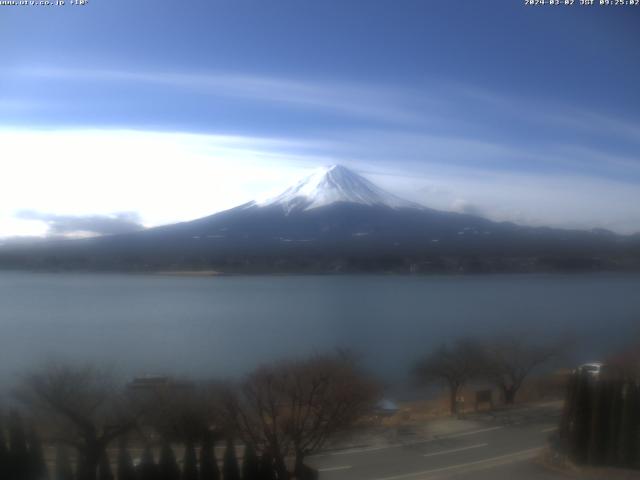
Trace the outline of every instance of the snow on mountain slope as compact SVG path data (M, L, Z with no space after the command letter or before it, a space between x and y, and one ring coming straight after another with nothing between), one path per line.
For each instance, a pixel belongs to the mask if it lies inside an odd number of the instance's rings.
M312 174L279 195L270 199L252 204L261 207L277 205L282 207L288 213L295 211L305 211L329 205L338 202L353 203L374 206L385 206L396 209L401 208L409 208L420 209L425 208L418 204L404 200L381 189L365 178L340 164L318 169Z

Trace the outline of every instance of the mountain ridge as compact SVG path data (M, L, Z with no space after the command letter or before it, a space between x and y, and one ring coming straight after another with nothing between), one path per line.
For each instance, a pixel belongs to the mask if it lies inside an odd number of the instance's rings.
M596 231L564 230L545 227L526 227L507 222L496 222L477 216L436 210L407 201L385 191L363 177L343 166L330 166L316 171L279 195L262 202L251 202L195 220L124 234L0 249L0 267L11 268L156 271L171 269L196 269L246 273L402 272L430 272L588 270L640 268L640 239Z

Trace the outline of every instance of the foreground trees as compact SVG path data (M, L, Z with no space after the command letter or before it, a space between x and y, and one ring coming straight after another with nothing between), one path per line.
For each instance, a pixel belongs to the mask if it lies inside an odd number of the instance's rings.
M3 420L0 415L0 478L9 478L9 452L5 441Z
M631 381L640 379L640 338L636 337L623 349L610 357L606 363L612 368L621 376Z
M117 474L118 480L136 480L136 474L132 459L130 454L126 446L124 439L120 439L118 447L117 466Z
M214 443L211 435L207 435L203 440L200 452L200 480L220 480L220 473L217 460L215 454Z
M229 439L226 444L225 453L223 459L223 480L240 480L240 472L236 454L235 450L235 446L231 440Z
M207 439L211 441L213 437L218 437L224 435L224 430L227 428L222 406L226 385L216 383L192 382L183 380L174 382L166 386L149 389L144 392L140 392L136 397L137 405L145 411L139 422L151 429L163 439L169 442L192 443L200 443Z
M436 383L445 385L449 390L451 414L455 414L457 410L457 398L462 387L471 381L478 380L487 381L501 390L505 404L510 405L515 402L516 396L525 381L536 368L558 356L567 343L559 340L536 343L525 336L499 336L487 340L459 339L448 345L442 346L416 363L413 373L420 384L426 385Z
M73 480L74 477L70 459L68 453L67 449L62 445L58 445L56 449L55 466L53 472L53 480Z
M39 436L33 428L26 429L21 416L13 410L6 421L0 412L0 479L5 480L48 480L49 476L43 453L43 448ZM5 440L5 425L8 431L8 444Z
M45 366L27 376L17 392L30 419L56 448L55 465L49 466L55 480L151 480L217 480L288 479L292 470L299 476L308 477L311 470L304 466L305 457L323 447L328 441L351 428L370 411L377 399L377 389L374 383L359 370L353 357L342 352L299 360L277 362L258 368L238 386L198 385L191 382L162 382L127 388L117 385L108 371L92 367L65 365L54 363ZM34 429L27 435L16 415L8 423L8 428L0 428L0 470L2 480L46 480L48 475L39 438ZM227 441L221 472L215 457L215 442ZM242 470L236 456L236 440L241 440L245 448ZM136 468L129 452L129 446L140 454ZM178 444L183 454L178 462L171 444ZM119 446L117 453L112 448L117 441Z
M483 369L487 379L501 389L505 403L509 405L514 403L518 392L526 379L536 368L560 354L562 343L557 341L546 344L537 344L521 336L508 336L497 338L488 343L485 348L485 356Z
M9 433L8 479L17 480L28 477L29 471L32 469L24 426L22 418L16 411L10 413L8 421Z
M561 451L578 464L603 465L632 468L640 468L640 395L639 376L631 377L616 374L609 377L595 379L585 372L573 374L570 379L564 410L558 433Z
M457 413L457 399L461 388L469 381L476 378L482 373L484 366L484 351L480 344L470 339L460 339L449 345L443 345L417 363L414 369L414 374L422 385L434 383L444 384L449 390L450 412L453 414Z
M159 467L160 474L159 477L160 480L180 480L180 471L175 454L169 443L164 441L160 450Z
M47 430L52 432L53 442L73 446L78 452L77 480L96 480L99 463L105 454L105 450L110 443L134 427L137 419L136 409L128 402L125 394L115 384L109 372L89 366L81 367L52 363L29 375L25 380L19 391L20 398L38 424L45 426Z
M31 427L28 434L29 454L29 469L27 478L30 480L48 480L49 475L44 456L43 447L39 436L34 427ZM100 480L110 480L105 478Z
M291 454L295 459L294 471L299 472L302 468L305 457L321 448L333 437L349 429L364 415L368 413L377 400L377 390L374 384L360 372L353 357L342 352L332 355L319 355L306 360L280 362L265 366L255 371L227 401L230 415L237 430L245 442L255 446L263 453L263 462L271 462L278 479L287 478L286 458Z
M246 444L243 459L242 471L242 475L243 479L253 479L257 480L260 479L260 461L257 456L256 452L252 444Z

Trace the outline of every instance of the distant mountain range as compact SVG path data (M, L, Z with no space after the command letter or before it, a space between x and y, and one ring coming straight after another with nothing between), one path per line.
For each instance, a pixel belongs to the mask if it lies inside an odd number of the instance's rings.
M527 227L505 222L495 222L476 216L434 210L402 199L383 190L358 174L342 166L334 165L317 171L278 196L263 202L252 202L200 219L131 233L84 239L42 242L37 244L0 247L0 267L9 268L151 271L166 270L214 270L226 272L487 272L624 269L640 269L640 237L618 235L605 230L586 231Z

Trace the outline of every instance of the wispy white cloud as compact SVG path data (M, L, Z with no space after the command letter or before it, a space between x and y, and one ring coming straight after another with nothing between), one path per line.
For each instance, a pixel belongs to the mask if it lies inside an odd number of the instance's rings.
M144 228L140 222L139 215L135 212L118 212L108 215L61 215L32 210L18 210L14 216L18 219L45 222L48 228L47 234L50 236L89 236L118 234L138 231Z
M435 136L435 132L481 144L495 143L512 125L531 125L531 140L535 143L557 143L572 135L589 133L595 136L611 136L636 147L640 141L640 120L636 118L625 118L548 99L528 98L458 82L446 82L434 79L424 79L421 88L367 82L355 83L333 79L281 77L259 74L217 72L185 72L98 68L34 66L6 70L5 74L13 77L98 85L123 85L134 92L146 86L166 87L168 95L187 92L219 98L261 103L277 109L296 108L320 112L329 112L353 118L356 122L365 120L378 122L387 128L391 126L410 134L429 132ZM536 126L555 131L555 137L548 139L537 134ZM13 100L6 99L8 106ZM483 130L492 134L483 135Z
M52 106L51 102L36 101L22 98L0 98L0 113L9 114L35 111L44 107L50 107Z
M437 209L478 214L496 221L510 221L526 225L584 229L605 228L621 233L640 233L640 190L632 183L582 175L556 175L513 172L436 164L415 164L412 169L387 167L370 170L368 176L379 184L412 200Z
M420 164L435 165L446 165L451 169L458 167L466 167L489 172L499 171L512 172L518 171L524 174L545 171L550 175L561 173L582 176L586 175L610 177L624 177L628 180L640 181L640 157L619 154L593 147L586 147L580 144L550 142L524 147L508 140L485 140L468 137L463 134L435 135L427 133L401 132L378 129L359 130L340 132L331 137L333 150L344 157L376 163L401 163L407 168L420 168Z
M588 132L599 135L608 135L635 143L640 143L640 121L636 118L621 118L620 116L594 111L559 101L538 98L532 99L460 83L456 82L451 87L457 94L484 105L487 109L506 112L514 118L535 123L539 125L558 129L558 132Z
M235 97L298 107L332 111L357 117L372 118L389 122L414 123L423 121L423 116L409 108L416 98L394 89L380 86L358 85L346 82L297 80L261 75L216 73L180 73L157 71L137 71L98 69L93 70L72 68L36 67L14 70L13 73L23 76L79 81L136 83L163 86L169 88L221 97Z

